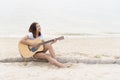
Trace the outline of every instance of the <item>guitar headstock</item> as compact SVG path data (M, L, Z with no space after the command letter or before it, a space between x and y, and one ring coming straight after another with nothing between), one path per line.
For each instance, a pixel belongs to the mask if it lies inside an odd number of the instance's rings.
M64 39L64 36L61 36L55 39L60 40Z

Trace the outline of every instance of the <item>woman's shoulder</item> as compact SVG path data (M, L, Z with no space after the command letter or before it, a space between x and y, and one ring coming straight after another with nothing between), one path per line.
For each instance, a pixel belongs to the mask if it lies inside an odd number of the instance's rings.
M32 32L29 32L28 35L33 35Z
M29 32L28 35L33 35L33 33L31 32Z
M26 35L30 38L28 39L34 39L33 33L31 32L30 32ZM43 40L43 34L42 34L38 37L41 37L39 38Z
M44 39L43 34L40 35L40 36L41 41L42 40Z
M34 38L32 32L30 32L27 34L30 39L33 39Z

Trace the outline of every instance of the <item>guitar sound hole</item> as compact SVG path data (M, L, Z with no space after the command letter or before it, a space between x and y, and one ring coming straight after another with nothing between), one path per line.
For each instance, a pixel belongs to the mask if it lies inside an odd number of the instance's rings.
M35 47L28 46L28 49L33 52L34 52L39 48L33 48Z

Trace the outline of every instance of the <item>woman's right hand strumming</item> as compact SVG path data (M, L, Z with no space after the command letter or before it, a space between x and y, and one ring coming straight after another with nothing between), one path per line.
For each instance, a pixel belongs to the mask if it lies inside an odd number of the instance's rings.
M39 47L37 46L39 45L35 43L30 46L36 48Z

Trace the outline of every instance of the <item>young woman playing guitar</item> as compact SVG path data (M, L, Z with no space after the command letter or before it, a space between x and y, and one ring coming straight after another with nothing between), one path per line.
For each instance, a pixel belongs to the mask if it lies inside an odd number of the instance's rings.
M52 46L52 44L56 42L58 40L54 39L52 42L45 44L44 43L44 47L43 51L39 51L34 54L33 57L36 59L47 59L50 63L55 65L59 67L69 67L69 65L66 65L61 63L56 60L56 58L54 50ZM33 22L30 26L28 35L25 36L25 37L20 40L20 44L21 43L25 45L29 45L33 47L36 47L38 45L36 43L32 44L31 43L27 41L27 40L31 39L30 40L34 39L33 40L37 38L40 38L40 40L44 41L43 38L43 36L41 32L41 28L39 24L37 22ZM46 51L48 50L50 54L46 54Z

